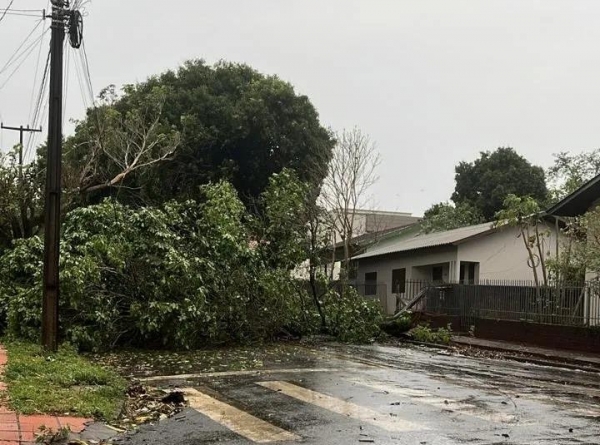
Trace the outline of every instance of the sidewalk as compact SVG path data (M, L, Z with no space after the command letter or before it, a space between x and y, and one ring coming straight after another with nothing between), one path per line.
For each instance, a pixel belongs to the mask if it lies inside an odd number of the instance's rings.
M0 445L24 445L35 444L36 434L40 432L40 427L44 426L54 432L58 432L62 428L68 427L72 433L79 433L85 429L87 423L91 422L93 419L70 417L62 417L50 415L21 415L11 411L6 406L0 406ZM0 379L2 378L8 359L6 350L0 344ZM0 392L7 390L6 384L0 381Z
M581 366L600 368L600 354L544 348L508 342L504 341L488 340L464 336L454 336L451 340L451 344L462 346L470 346L489 350L500 351L517 354L524 354L552 361L564 362Z

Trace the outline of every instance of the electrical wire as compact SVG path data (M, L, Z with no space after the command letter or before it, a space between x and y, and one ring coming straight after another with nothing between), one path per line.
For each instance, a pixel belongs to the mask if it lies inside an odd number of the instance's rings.
M6 15L9 16L26 17L39 18L42 16L43 18L43 11L41 10L37 13L23 13L11 12L6 12Z
M68 44L65 39L64 46L64 51L66 52L66 56L64 60L64 67L63 92L63 97L62 124L65 125L68 95L69 90L70 66L71 51L68 48Z
M0 12L5 12L8 14L12 12L25 13L41 13L45 10L39 9L21 9L9 8L11 9L6 8L2 8L1 7Z
M35 71L33 85L31 92L30 102L29 115L29 122L33 121L34 104L36 88L37 85L40 66L41 56L42 56L43 40L42 40L39 47ZM44 20L43 32L45 32L46 27L46 23ZM47 63L48 65L48 60Z
M48 106L47 101L44 101L48 85L49 72L51 56L51 52L49 50L47 57L45 66L35 106L32 111L32 115L30 117L30 122L32 122L34 128L39 127L44 118L47 107ZM37 141L38 133L29 133L27 144L25 151L25 158L30 154L35 143Z
M22 52L22 59L16 67L10 74L6 80L0 86L0 91L5 87L15 74L34 51L35 49L35 44L40 43L38 42L44 38L44 34L38 38L28 47L27 52ZM21 56L18 57L21 58Z
M85 76L82 62L81 57L73 57L74 62L74 66L79 87L84 106L86 109L90 108L89 93L89 89L86 93L86 87L84 86L85 80L84 81ZM93 97L92 102L93 104Z
M19 52L27 43L30 37L34 34L37 29L43 22L43 20L39 20L29 34L27 36L13 53L6 63L5 64L0 70L0 75L13 63L15 58Z
M1 17L0 15L0 24L9 12L14 2L14 0L11 0L8 6L4 11L2 15Z
M86 48L85 41L82 41L81 52L80 50L80 55L82 55L82 60L84 68L84 73L87 83L88 91L92 100L94 104L95 100L93 85L91 78L91 72Z

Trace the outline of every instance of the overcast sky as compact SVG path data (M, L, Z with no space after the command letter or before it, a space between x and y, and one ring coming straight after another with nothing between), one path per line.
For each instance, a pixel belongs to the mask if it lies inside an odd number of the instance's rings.
M176 66L191 58L203 58L212 63L221 59L247 63L266 74L275 74L292 83L299 93L308 95L319 112L322 123L336 130L358 125L376 141L383 161L379 169L380 182L372 189L379 209L421 213L432 204L448 199L453 189L455 163L475 159L480 151L510 145L534 163L548 167L555 152L591 150L600 146L600 1L373 0L93 0L86 5L85 36L94 92L109 84L131 83ZM31 100L38 54L36 49L9 82L2 87L10 71L0 74L0 118L8 125L27 124L31 114ZM0 25L0 69L35 25L36 19L10 15ZM75 69L76 53L70 49L71 65L66 112L66 119L83 117L84 105ZM48 0L14 0L13 9L45 8ZM5 149L18 141L18 134L2 131L0 144ZM45 36L41 58L43 66L49 34ZM42 24L29 41L42 34ZM10 0L0 0L0 8L5 8Z

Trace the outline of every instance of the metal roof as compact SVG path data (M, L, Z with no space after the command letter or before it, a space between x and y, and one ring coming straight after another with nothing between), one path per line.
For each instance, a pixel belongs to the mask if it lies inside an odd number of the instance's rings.
M600 175L598 175L579 188L546 211L547 214L557 216L570 217L579 216L585 214L600 197Z
M399 240L393 241L393 239L375 246L366 252L353 258L354 259L360 259L425 248L440 246L457 244L475 236L490 232L495 230L494 223L486 223L475 225L452 230L427 234L420 234L409 238L403 237Z

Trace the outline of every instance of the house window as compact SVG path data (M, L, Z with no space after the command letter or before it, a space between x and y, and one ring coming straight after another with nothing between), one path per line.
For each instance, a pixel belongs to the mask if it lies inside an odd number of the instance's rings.
M372 296L377 294L377 272L371 272L369 273L365 273L365 295L368 296Z
M348 278L355 281L358 275L358 263L355 261L351 261L348 267Z
M443 266L435 266L433 267L432 268L432 281L435 282L442 282L443 280Z
M461 262L460 269L460 283L463 284L471 284L471 285L476 283L476 268L478 263L470 262Z
M405 293L406 281L406 269L402 268L403 269L396 269L392 270L392 292L396 294L401 294Z

